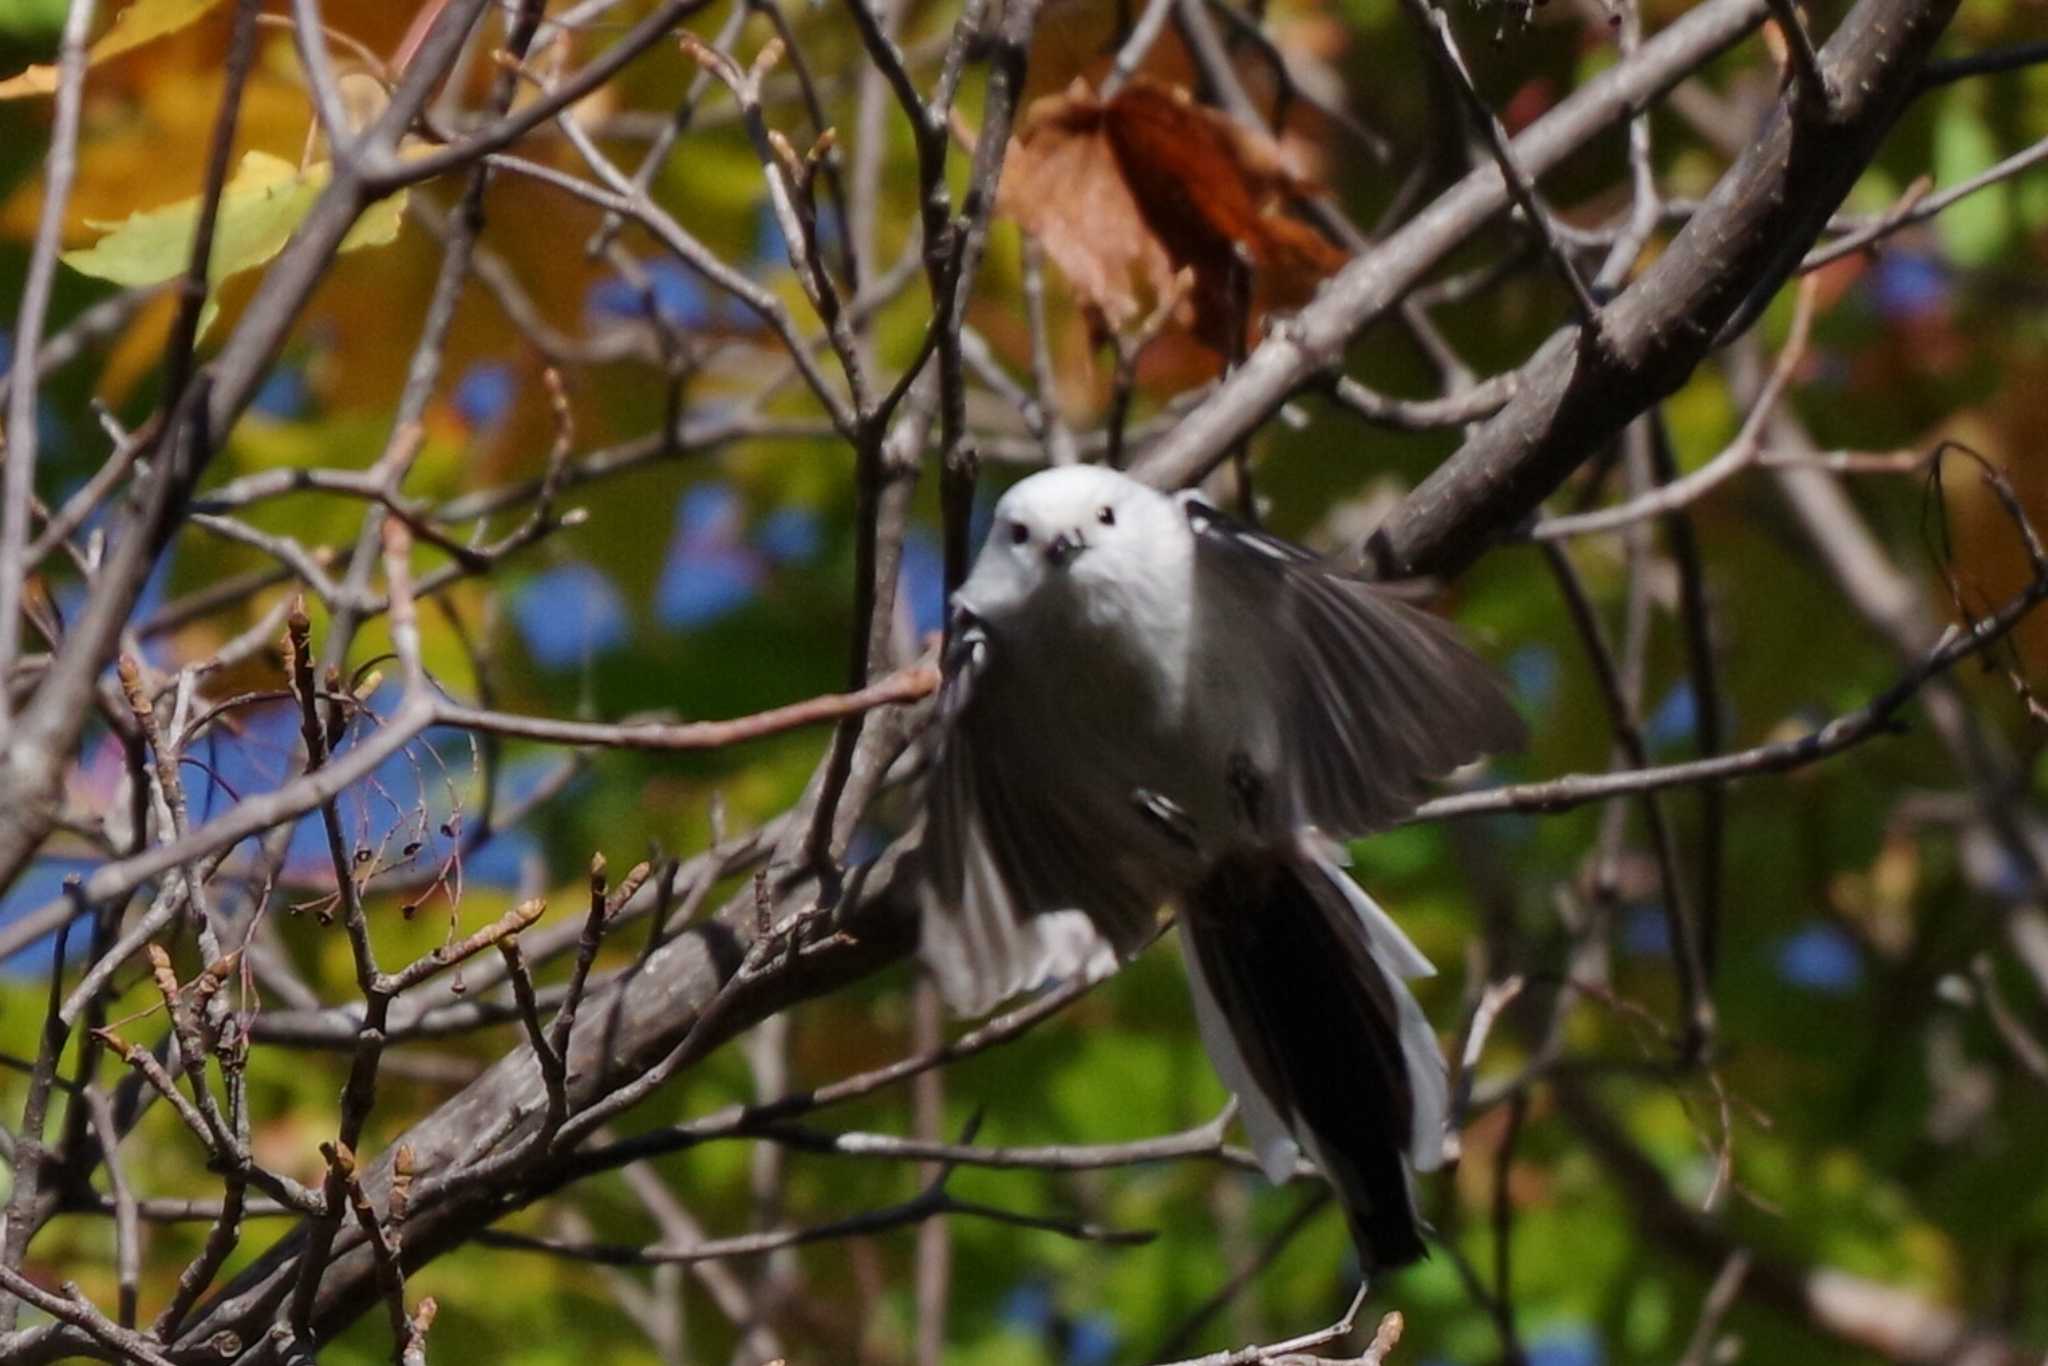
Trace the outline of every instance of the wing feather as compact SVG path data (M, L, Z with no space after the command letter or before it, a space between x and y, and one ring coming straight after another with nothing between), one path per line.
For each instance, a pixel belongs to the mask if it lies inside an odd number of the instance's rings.
M1109 827L1039 787L1043 774L998 771L988 756L1015 751L1015 717L990 666L995 643L971 613L958 609L944 663L940 713L944 727L930 789L927 834L931 883L923 907L923 954L950 1005L961 1014L977 1014L1051 977L1102 976L1149 941L1158 908L1122 871L1125 863L1101 832Z
M1258 645L1281 661L1284 766L1299 819L1337 835L1359 835L1395 822L1419 803L1432 780L1484 754L1517 747L1525 731L1494 673L1461 643L1449 623L1408 606L1376 586L1347 577L1299 546L1234 521L1198 498L1184 494L1182 503L1197 539L1198 573L1204 589L1224 594L1248 630L1264 630Z

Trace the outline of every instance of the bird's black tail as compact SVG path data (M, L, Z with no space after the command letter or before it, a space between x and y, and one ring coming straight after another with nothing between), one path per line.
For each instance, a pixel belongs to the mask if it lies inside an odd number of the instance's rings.
M1183 924L1205 1042L1225 1081L1239 1095L1244 1120L1269 1174L1277 1179L1293 1162L1295 1140L1322 1169L1341 1199L1366 1270L1410 1263L1425 1255L1409 1166L1435 1167L1442 1152L1447 1090L1443 1062L1434 1035L1402 979L1427 974L1429 965L1380 909L1323 852L1305 848L1240 853L1219 861L1185 902Z

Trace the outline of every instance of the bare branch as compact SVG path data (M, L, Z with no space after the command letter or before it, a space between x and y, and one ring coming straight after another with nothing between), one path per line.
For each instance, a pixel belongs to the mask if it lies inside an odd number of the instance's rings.
M1347 265L1291 322L1275 328L1223 385L1146 452L1134 472L1160 486L1181 486L1197 480L1292 394L1333 367L1353 335L1393 306L1472 231L1509 206L1512 198L1497 166L1472 171L1422 214ZM1580 88L1515 138L1510 149L1526 175L1539 178L1601 130L1639 110L1706 59L1736 42L1764 17L1766 0L1707 0L1644 43L1636 61L1617 66ZM1411 513L1418 534L1428 523ZM1579 440L1575 455L1596 443Z
M1952 627L1920 663L1864 707L1838 716L1803 736L1701 760L1607 774L1580 774L1426 801L1407 819L1411 823L1463 817L1502 811L1563 811L1589 802L1701 783L1718 782L1803 767L1892 730L1894 717L1924 686L1963 659L1984 651L2011 631L2048 593L2048 581L2037 579L1993 613L1964 628Z
M811 699L734 720L674 724L646 723L602 724L516 716L444 703L435 705L431 722L500 735L568 744L639 750L676 751L719 748L809 725L860 714L880 706L900 705L921 700L937 690L938 670L924 663L899 671L857 691Z
M1262 1366L1266 1363L1279 1363L1288 1358L1337 1342L1350 1334L1363 1307L1368 1292L1366 1287L1361 1286L1344 1315L1334 1323L1320 1330L1266 1346L1252 1346L1166 1364L1166 1366ZM1397 1340L1403 1323L1399 1314L1389 1314L1383 1319L1375 1339L1375 1347L1383 1358L1385 1349L1378 1346L1380 1337L1388 1338L1387 1347Z
M0 1266L0 1287L16 1297L18 1302L29 1304L59 1320L82 1330L88 1338L115 1353L115 1360L141 1362L148 1366L175 1366L151 1338L115 1323L93 1306L75 1284L67 1283L61 1295L47 1292L12 1269Z
M22 596L26 581L24 552L37 457L37 379L43 333L76 163L87 41L96 14L96 0L76 0L67 10L59 45L59 72L52 136L45 160L46 184L13 335L17 352L10 368L5 437L4 483L0 483L0 678L13 668L19 652ZM0 734L6 734L13 717L9 689L0 686ZM12 1326L12 1313L0 1318L0 1330Z

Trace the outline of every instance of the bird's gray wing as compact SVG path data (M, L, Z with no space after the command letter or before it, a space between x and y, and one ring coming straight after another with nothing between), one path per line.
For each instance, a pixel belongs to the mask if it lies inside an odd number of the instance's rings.
M1148 940L1155 909L1124 875L1113 847L1105 847L1085 806L1086 775L1044 772L1044 750L1018 731L1032 728L1009 702L1014 692L996 672L996 642L971 612L956 607L942 669L940 746L929 791L926 843L931 886L923 917L923 954L951 1007L975 1015L1046 978L1104 974Z
M1362 834L1397 821L1424 798L1430 781L1486 753L1516 748L1525 730L1493 671L1461 644L1450 624L1401 602L1383 590L1340 573L1297 545L1233 520L1192 494L1181 500L1197 545L1197 592L1217 595L1247 632L1246 643L1276 661L1282 682L1283 787L1292 794L1295 817L1341 837Z

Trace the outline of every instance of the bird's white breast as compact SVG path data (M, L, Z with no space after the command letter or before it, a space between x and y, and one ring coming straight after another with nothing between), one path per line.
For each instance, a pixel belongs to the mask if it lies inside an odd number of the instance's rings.
M1047 798L1071 801L1075 783L1110 789L1116 819L1128 819L1130 843L1151 846L1162 833L1137 812L1140 789L1166 797L1189 817L1207 856L1251 834L1229 780L1233 768L1247 763L1269 776L1274 770L1279 734L1269 667L1217 603L1204 601L1198 590L1193 540L1185 537L1148 542L1142 566L1091 548L1064 577L1049 580L1022 605L1015 621L994 624L1014 668L1004 690L1020 714L1031 714L1025 735L1060 736L1021 762L1046 770L1054 754L1070 772L1040 774L1056 783Z

